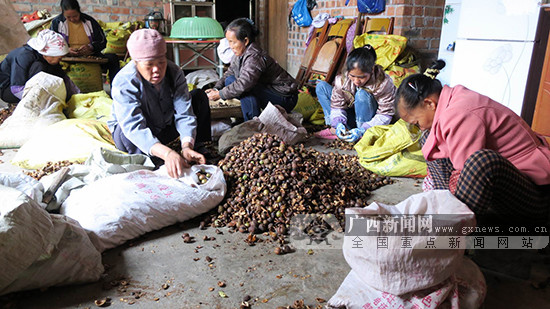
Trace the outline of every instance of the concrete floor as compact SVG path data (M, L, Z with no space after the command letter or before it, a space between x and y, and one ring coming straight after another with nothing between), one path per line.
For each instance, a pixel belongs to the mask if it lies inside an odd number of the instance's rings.
M317 298L328 300L336 291L350 269L343 257L341 249L328 249L322 245L314 248L312 254L303 248L287 255L275 255L274 246L264 234L258 237L264 241L251 246L244 242L246 234L231 233L225 228L218 229L224 234L216 234L213 228L200 231L197 219L150 233L104 253L103 260L107 270L100 282L17 293L0 298L2 308L97 308L93 301L110 297L110 308L238 308L245 296L249 296L252 308L273 308L292 305L296 300L304 299L304 303L313 307L319 304ZM488 285L488 292L484 308L550 308L550 287L536 289L530 284L550 278L550 256L530 251L519 264L527 265L532 260L531 276L529 280L516 279L486 270L484 272ZM412 179L396 178L395 183L376 190L369 201L396 204L411 195L421 191L420 182ZM12 150L3 150L4 154L1 158L0 172L20 170L7 162L16 153ZM188 233L196 239L195 243L187 244L182 241L182 233ZM204 235L217 238L212 241L203 241ZM225 281L226 287L218 287L218 281ZM224 292L227 297L221 297L220 292ZM207 256L212 258L211 262L206 261Z

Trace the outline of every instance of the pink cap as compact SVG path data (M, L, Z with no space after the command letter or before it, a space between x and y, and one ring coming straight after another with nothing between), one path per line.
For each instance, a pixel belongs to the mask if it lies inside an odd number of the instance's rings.
M165 55L167 50L166 43L164 39L160 33L156 30L152 29L140 29L133 32L129 38L127 42L127 48L131 58L137 61L145 61L160 57Z

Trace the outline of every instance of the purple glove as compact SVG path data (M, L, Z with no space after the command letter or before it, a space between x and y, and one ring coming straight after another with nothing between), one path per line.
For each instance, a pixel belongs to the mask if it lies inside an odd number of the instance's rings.
M366 130L367 130L372 127L368 122L366 122L362 124L361 127L362 128Z
M341 123L345 125L346 125L347 119L344 117L335 117L331 119L331 125L334 129L335 128Z

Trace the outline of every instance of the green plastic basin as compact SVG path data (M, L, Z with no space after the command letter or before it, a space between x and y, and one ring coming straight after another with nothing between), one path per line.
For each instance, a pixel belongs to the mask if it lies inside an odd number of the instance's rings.
M177 20L172 26L170 37L180 39L209 39L222 38L224 37L224 33L223 29L218 21L209 17L185 17Z

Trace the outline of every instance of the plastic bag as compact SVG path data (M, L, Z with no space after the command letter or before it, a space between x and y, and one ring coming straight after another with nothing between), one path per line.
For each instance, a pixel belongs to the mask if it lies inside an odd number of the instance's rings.
M269 103L259 116L234 127L222 135L219 141L219 151L222 155L244 140L256 133L268 133L277 135L288 144L292 145L302 140L306 137L307 133L306 129L301 124L301 119L302 115L298 113L287 114L285 110L281 107ZM301 118L297 119L296 115Z
M356 36L353 43L355 48L359 48L368 44L369 44L375 49L377 57L376 63L382 66L385 71L390 65L396 61L400 55L405 49L407 45L407 38L402 36L394 35L361 34L363 35Z
M309 27L311 24L313 20L307 6L307 0L298 0L293 6L291 11L291 15L294 20L298 26L303 27Z
M383 12L385 9L385 0L357 0L357 7L359 12L364 13L371 14L375 14ZM345 5L347 6L350 0L346 0Z
M316 98L315 98L310 94L306 92L300 92L298 95L298 100L293 112L296 112L302 114L304 119L309 120L310 118L320 106L320 105Z
M358 154L360 165L375 173L386 176L425 176L427 172L427 166L424 159L419 141L422 133L418 127L410 125L401 119L392 125L373 126L367 130L360 141L354 147Z

